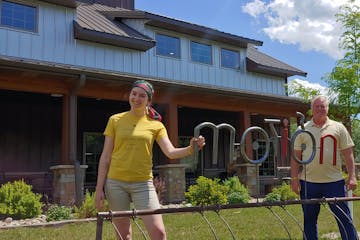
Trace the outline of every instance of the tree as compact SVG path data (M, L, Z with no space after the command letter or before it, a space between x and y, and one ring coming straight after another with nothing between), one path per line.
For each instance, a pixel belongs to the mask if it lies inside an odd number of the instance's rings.
M353 119L352 126L353 131L352 133L352 137L355 144L354 153L355 160L356 162L360 162L360 121L359 119L355 119L354 121Z
M338 15L336 13L337 21L341 23L344 30L339 42L339 48L345 51L344 57L338 61L332 72L325 77L325 79L329 86L331 103L329 107L329 117L343 122L350 132L355 143L354 154L356 162L360 162L360 121L358 117L360 110L360 31L360 7L356 5L354 0L349 0L348 3L340 7ZM296 82L288 85L287 88L289 95L295 95L301 98L306 102L309 102L314 96L319 95L320 91L306 87Z
M318 89L313 88L304 86L302 83L295 80L294 80L286 86L288 94L291 95L296 96L300 98L306 103L310 103L313 98L318 95L320 95L320 90ZM312 115L311 110L310 108L307 112L307 116L311 116Z
M336 96L336 100L332 103L336 106L337 117L341 119L348 129L351 129L351 124L354 119L356 119L360 111L360 81L359 77L360 71L360 7L356 5L354 0L348 0L350 1L339 8L340 12L336 14L337 22L340 22L344 30L344 31L340 38L339 48L345 51L344 57L338 61L332 72L325 77L325 80L328 84L330 89L331 95Z

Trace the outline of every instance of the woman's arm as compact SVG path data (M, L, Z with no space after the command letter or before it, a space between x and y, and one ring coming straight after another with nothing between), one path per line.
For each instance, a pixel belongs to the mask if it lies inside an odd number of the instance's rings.
M205 143L205 138L201 136L197 137L199 138L195 138L193 137L190 141L190 142L189 146L180 148L175 148L168 137L164 137L157 141L162 151L168 158L172 159L176 159L185 157L193 154L194 150L194 144L197 144L199 150L200 150L204 147Z
M105 135L105 139L103 148L101 156L99 162L98 170L98 174L96 188L96 193L95 202L97 209L101 210L102 208L103 203L102 202L105 198L103 188L105 184L106 177L108 172L111 160L111 157L114 145L114 141L112 137L106 136Z

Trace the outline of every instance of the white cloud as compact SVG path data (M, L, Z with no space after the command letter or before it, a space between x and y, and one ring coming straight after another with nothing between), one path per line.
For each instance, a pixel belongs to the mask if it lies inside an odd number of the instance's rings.
M268 1L254 0L243 6L242 10L258 20L264 17L267 21L263 30L271 39L287 44L298 44L301 51L308 51L312 50L324 53L335 59L341 58L342 54L339 49L338 45L340 36L342 32L340 24L336 22L335 14L338 12L340 6L348 1L346 0L272 0ZM356 0L356 4L360 4L360 0Z
M254 1L247 4L243 7L243 11L247 13L253 17L255 17L266 12L266 8L265 3L260 0L254 0Z
M290 82L290 86L293 82L295 82L307 88L316 89L314 90L319 90L321 94L327 95L328 93L328 88L325 87L317 83L311 83L305 80L297 79L296 78L294 79Z
M322 95L329 96L330 99L333 99L333 97L331 93L330 94L330 89L321 85L317 83L311 83L305 80L297 79L295 78L289 82L289 87L290 89L294 87L294 84L299 84L308 89L319 90L320 94ZM298 97L300 97L296 94L295 94L292 96Z

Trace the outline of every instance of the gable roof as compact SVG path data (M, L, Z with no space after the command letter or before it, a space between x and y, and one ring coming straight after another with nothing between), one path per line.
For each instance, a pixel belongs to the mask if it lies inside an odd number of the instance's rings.
M261 41L246 38L223 32L210 28L158 15L142 11L132 10L116 7L112 7L99 4L89 4L81 3L77 9L77 20L75 20L75 37L79 39L124 47L126 47L144 51L155 46L155 41L123 23L122 19L143 19L146 21L145 25L157 27L206 39L221 42L239 47L246 48L249 44L258 45L262 45ZM141 41L146 46L141 46L137 45L133 46L129 43L133 40ZM100 39L102 34L105 39ZM111 38L111 41L105 40ZM149 43L149 41L154 43Z
M143 11L138 10L132 11L125 11L122 10L118 11L114 11L102 12L107 16L111 18L120 20L123 19L146 19L146 25L160 28L197 37L233 45L239 47L246 48L250 44L261 46L263 43L260 41L239 36L227 33L211 28L167 17Z
M306 77L307 73L300 70L285 63L274 58L259 51L253 46L249 46L247 49L247 69L248 71L279 76L290 77L288 76L298 75Z
M77 18L74 22L74 35L77 39L106 44L138 50L145 51L155 46L155 40L151 39L151 38L140 33L134 29L119 21L110 19L105 15L101 13L104 11L115 11L122 8L111 7L99 4L86 4L82 3L77 8ZM122 9L125 11L130 11L128 10Z

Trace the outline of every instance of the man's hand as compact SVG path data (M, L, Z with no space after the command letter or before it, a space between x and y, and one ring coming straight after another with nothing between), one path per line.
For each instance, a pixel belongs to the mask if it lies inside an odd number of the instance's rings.
M298 178L292 178L291 181L291 187L292 191L293 191L297 194L301 193L300 192L300 183Z
M346 183L347 190L355 190L357 187L357 180L355 176L349 176Z

